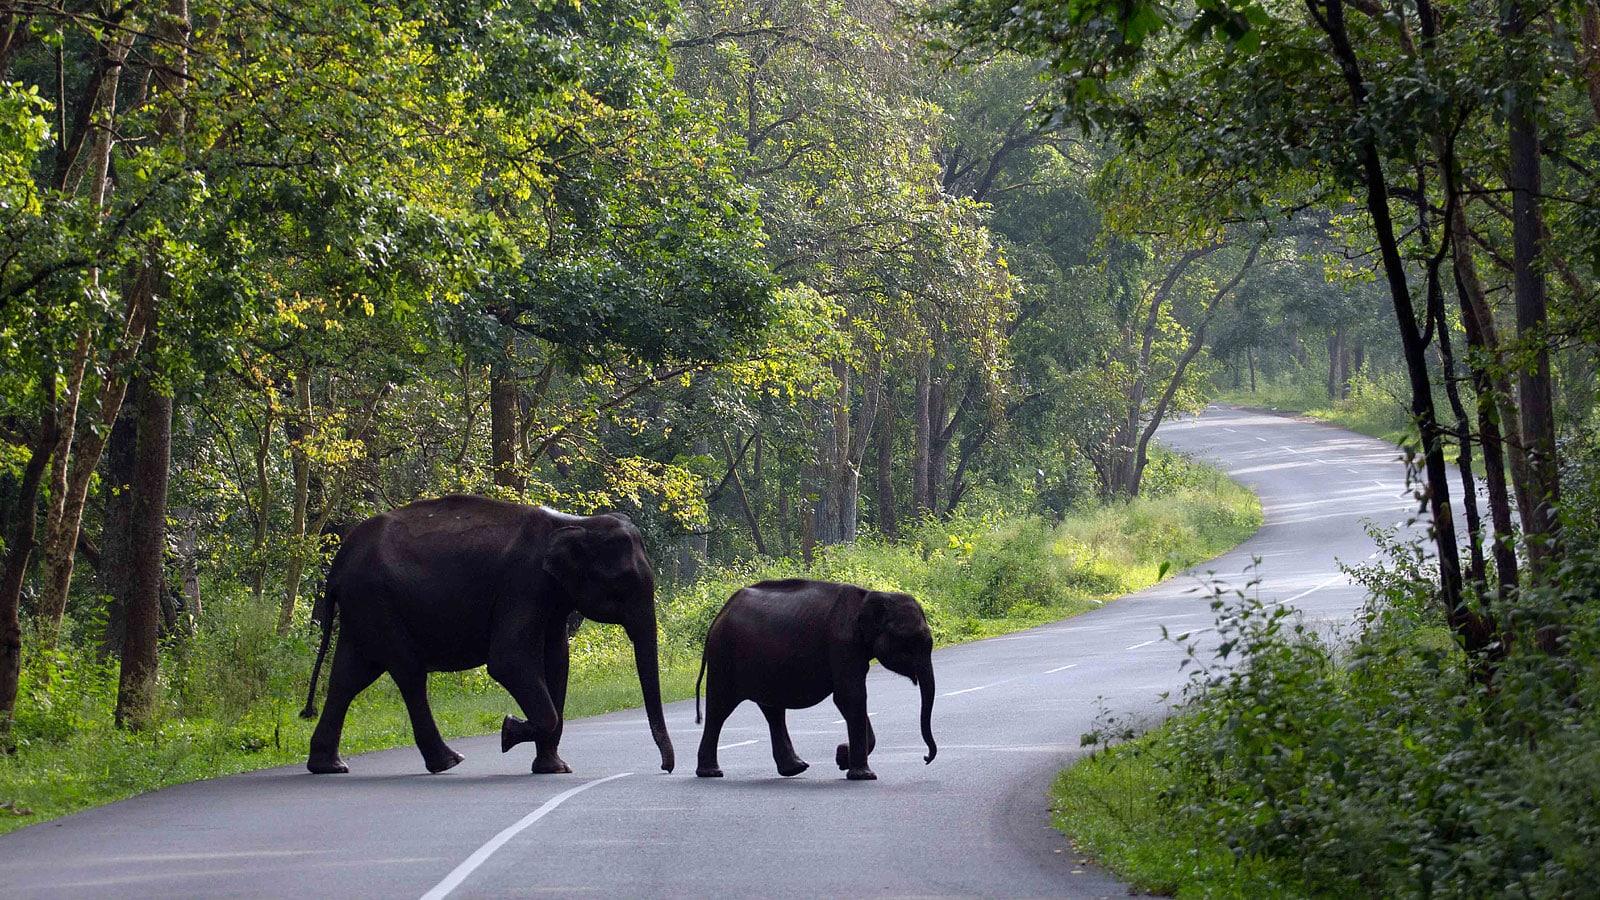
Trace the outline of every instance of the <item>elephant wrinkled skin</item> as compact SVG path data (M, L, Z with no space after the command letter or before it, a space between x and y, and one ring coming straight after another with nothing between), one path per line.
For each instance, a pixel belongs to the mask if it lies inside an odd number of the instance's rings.
M665 771L671 772L675 759L661 710L653 575L639 530L623 515L572 516L546 509L462 494L410 504L367 520L349 532L334 560L318 615L324 629L303 717L314 717L316 682L337 615L339 630L323 713L312 735L307 768L316 774L348 771L337 752L346 711L354 697L387 671L404 698L418 748L430 773L450 769L463 759L442 740L427 702L426 683L428 672L464 670L487 664L489 674L509 691L527 718L506 717L502 727L502 751L531 739L538 747L532 770L537 773L571 772L558 753L569 669L568 618L575 611L592 620L622 625L632 642L648 719Z
M801 579L762 582L737 591L714 620L707 635L700 674L706 685L706 721L698 755L697 776L721 777L716 748L724 722L740 701L755 700L768 720L777 771L786 777L800 774L809 766L795 754L785 723L785 710L810 708L831 695L847 725L848 743L837 746L835 761L851 780L876 779L867 762L876 740L867 714L866 677L871 660L877 658L887 669L910 679L921 689L921 728L930 764L938 751L930 730L935 684L931 661L932 637L924 612L915 599L903 593L870 591L854 585ZM699 717L699 683L697 679L697 722Z

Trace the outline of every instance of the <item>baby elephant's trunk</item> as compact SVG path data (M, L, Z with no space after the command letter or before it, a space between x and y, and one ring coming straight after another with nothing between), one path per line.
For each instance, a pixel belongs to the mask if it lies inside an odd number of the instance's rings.
M922 736L928 748L924 763L931 763L937 754L937 746L931 732L931 717L935 693L935 680L930 658L917 678L921 691L921 715L920 719Z

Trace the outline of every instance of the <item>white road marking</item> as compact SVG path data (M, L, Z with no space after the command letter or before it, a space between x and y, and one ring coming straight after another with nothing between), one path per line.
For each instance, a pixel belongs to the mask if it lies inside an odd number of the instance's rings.
M1257 436L1256 435L1255 439L1263 443L1269 443L1268 439Z
M1335 575L1324 581L1300 593L1283 600L1273 601L1270 605L1287 605L1335 583L1347 577L1342 573Z
M759 743L754 739L749 740L722 745L717 746L718 751Z
M1159 639L1153 639L1129 646L1124 650L1132 650L1137 649L1156 643Z
M506 843L573 796L595 786L631 775L631 772L624 772L585 783L558 794L529 814L497 834L468 857L435 886L422 896L422 900L441 900L461 885L470 874Z
M950 697L973 692L989 688L1002 684L1015 679L1006 679L1002 681L970 688L948 692L939 696L943 697Z
M1048 671L1043 674L1053 674L1076 667L1079 664L1076 663L1065 665Z
M841 718L832 721L831 724L845 724L846 720Z

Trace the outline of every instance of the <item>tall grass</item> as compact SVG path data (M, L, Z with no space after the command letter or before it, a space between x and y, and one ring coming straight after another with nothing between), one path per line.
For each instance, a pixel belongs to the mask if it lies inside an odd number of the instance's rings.
M694 584L661 587L658 598L664 698L681 699L690 695L703 637L717 611L736 588L762 579L805 576L907 591L921 599L941 645L971 640L1070 616L1156 581L1164 564L1174 571L1216 555L1254 532L1261 520L1256 498L1215 471L1158 452L1150 468L1146 497L1077 513L1058 523L974 505L948 519L918 522L897 542L870 533L853 544L824 548L810 566L791 559L749 561L707 569ZM274 634L274 611L251 601L247 592L226 583L208 584L206 619L196 636L163 650L159 726L134 735L112 727L116 670L87 649L27 660L17 726L19 752L0 759L0 832L162 786L304 759L312 724L298 719L316 637L306 630L285 637ZM566 710L571 719L640 703L630 646L620 628L586 623L572 644L572 678ZM516 707L507 694L480 670L432 676L429 696L442 733L451 736L492 732ZM410 728L398 693L386 678L361 694L348 717L342 748L348 753L410 744Z

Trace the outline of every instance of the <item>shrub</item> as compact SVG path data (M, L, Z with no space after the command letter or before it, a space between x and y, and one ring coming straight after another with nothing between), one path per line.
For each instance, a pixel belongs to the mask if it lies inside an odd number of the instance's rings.
M1491 689L1477 683L1435 609L1431 572L1419 548L1392 546L1389 562L1355 570L1373 598L1346 646L1306 627L1292 611L1262 603L1248 591L1219 594L1213 600L1220 643L1213 655L1192 657L1197 670L1183 714L1138 741L1148 761L1163 771L1156 812L1217 835L1235 860L1286 873L1315 892L1333 895L1562 897L1593 893L1589 871L1600 850L1600 626L1579 604L1600 590L1600 558L1575 549L1547 587L1523 592L1518 607L1538 611L1528 626L1561 614L1568 623L1566 653L1546 655L1522 634Z

